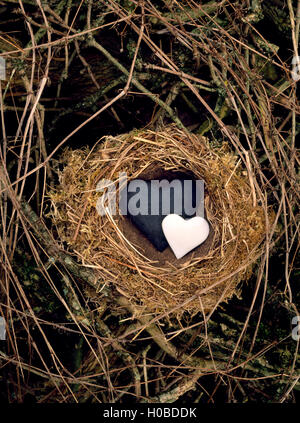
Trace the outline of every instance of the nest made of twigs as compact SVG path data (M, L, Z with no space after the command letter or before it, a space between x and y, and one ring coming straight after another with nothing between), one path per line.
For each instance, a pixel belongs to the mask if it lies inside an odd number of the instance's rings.
M99 287L109 283L144 311L158 313L172 310L178 314L187 311L191 313L212 311L220 302L228 300L239 288L238 283L249 278L254 264L263 248L268 225L268 213L259 202L254 175L241 165L242 161L224 143L221 147L211 146L206 138L190 134L171 126L160 132L148 130L135 131L115 137L105 137L91 149L65 150L62 159L66 164L60 176L60 184L55 191L49 192L52 203L52 217L60 238L84 265L93 266L99 274ZM134 226L127 217L120 214L100 216L96 209L97 200L102 193L96 192L97 183L103 179L118 181L120 172L126 172L129 180L138 178L151 179L178 172L184 173L205 181L205 213L212 229L210 236L202 245L178 261L169 248L160 254L152 245Z

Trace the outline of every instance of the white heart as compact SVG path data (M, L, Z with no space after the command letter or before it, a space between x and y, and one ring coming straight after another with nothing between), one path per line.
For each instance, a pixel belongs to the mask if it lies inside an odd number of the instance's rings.
M187 220L176 214L170 214L163 219L162 224L162 229L167 240L177 259L181 258L196 247L203 243L207 238L209 234L209 224L204 218L197 216Z

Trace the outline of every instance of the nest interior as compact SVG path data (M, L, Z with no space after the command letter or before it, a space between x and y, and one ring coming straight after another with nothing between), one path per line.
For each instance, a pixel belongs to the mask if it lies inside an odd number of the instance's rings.
M212 243L213 235L213 229L211 228L209 236L206 241L193 251L181 259L177 260L170 247L162 252L158 251L148 239L147 237L143 235L139 229L133 224L129 218L124 218L119 220L119 227L126 239L133 245L139 248L142 252L144 256L151 260L152 265L157 267L158 266L176 265L184 263L188 258L195 257L202 257L206 256ZM194 175L190 172L184 171L186 172L171 171L163 169L160 164L154 163L139 175L139 178L145 180L160 180L165 179L170 181L176 179L193 178Z
M115 137L105 137L91 149L66 150L61 157L66 166L60 175L60 185L49 193L52 204L51 215L59 237L84 265L92 265L99 273L100 284L110 283L138 307L140 311L156 313L171 311L181 314L185 311L190 313L209 312L238 292L240 281L249 279L252 268L262 249L268 226L268 214L259 203L256 186L236 154L225 144L220 147L212 146L206 138L187 133L171 125L160 132L148 130L135 131ZM205 243L177 261L169 247L161 254L152 245L134 226L127 217L117 213L100 216L96 208L100 193L95 190L98 182L106 178L118 184L120 172L126 172L128 179L152 179L171 178L179 172L205 181L205 214L212 230Z

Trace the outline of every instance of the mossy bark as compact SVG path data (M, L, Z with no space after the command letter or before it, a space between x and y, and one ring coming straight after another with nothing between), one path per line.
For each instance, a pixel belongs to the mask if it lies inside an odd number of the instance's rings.
M262 5L263 14L267 19L271 23L275 26L277 31L285 38L290 41L291 37L291 25L289 13L289 9L287 5L286 1L278 0L263 0L261 5ZM296 14L297 2L293 1L293 5L295 14Z

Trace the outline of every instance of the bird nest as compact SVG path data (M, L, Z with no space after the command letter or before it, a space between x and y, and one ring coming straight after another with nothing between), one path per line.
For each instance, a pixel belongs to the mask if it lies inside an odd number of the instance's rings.
M99 290L105 284L110 284L113 289L126 296L140 311L153 313L172 312L179 314L185 311L193 314L199 311L210 312L220 304L239 292L240 282L248 279L264 245L268 224L268 212L259 202L254 175L241 165L241 160L224 144L220 147L211 145L206 138L190 134L171 126L160 132L148 130L135 131L115 137L109 136L102 139L91 149L65 150L62 157L65 166L60 176L60 185L49 193L52 204L52 217L59 237L83 265L93 267L99 276ZM148 240L131 222L127 216L107 212L103 217L96 210L97 201L102 194L96 191L97 184L104 179L118 182L120 172L126 172L128 180L162 178L180 172L205 181L205 215L212 229L208 238L202 245L177 261L169 247L163 252L157 251Z

